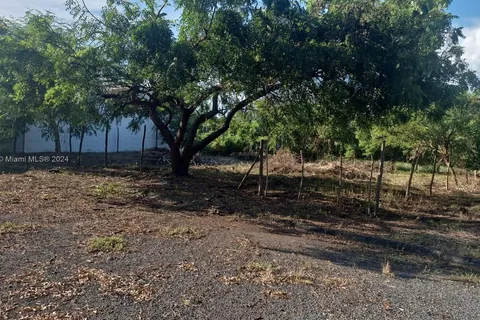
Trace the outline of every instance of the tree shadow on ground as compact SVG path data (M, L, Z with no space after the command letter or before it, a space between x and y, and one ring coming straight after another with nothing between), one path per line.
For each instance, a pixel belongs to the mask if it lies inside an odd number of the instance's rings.
M437 266L442 267L443 271L448 274L453 270L467 272L480 272L480 245L471 241L467 243L444 235L419 233L407 234L392 239L386 236L365 234L349 229L323 227L304 221L300 223L288 226L278 220L262 221L261 223L268 232L293 236L316 235L331 237L341 240L345 240L348 244L348 249L343 248L335 251L323 251L318 248L309 247L297 253L317 258L346 266L355 266L370 270L378 270L383 260L395 260L397 266L400 270L403 277L412 277L424 270L426 266L434 261ZM438 250L449 246L449 251ZM282 251L278 248L273 250Z
M250 222L263 226L267 232L300 236L307 235L326 235L354 243L355 247L324 252L318 248L307 248L302 254L328 260L338 264L349 266L353 265L365 269L378 271L382 261L386 255L390 260L397 256L403 257L398 261L398 276L413 277L423 270L426 264L416 262L417 258L433 261L445 274L459 269L463 271L474 270L480 273L480 263L478 258L460 255L455 248L462 246L461 241L435 234L417 238L394 239L395 232L392 228L392 222L409 222L404 228L410 231L421 231L433 230L444 224L454 224L460 229L468 224L452 216L436 215L410 211L407 203L402 210L389 207L381 209L382 219L375 219L367 215L367 205L360 193L343 194L341 206L337 205L336 188L338 182L330 177L314 176L305 177L301 200L297 199L300 180L297 176L273 175L269 177L269 189L266 197L257 196L257 176L249 176L241 190L236 190L245 173L241 172L220 170L214 167L192 167L192 177L176 177L170 174L169 168L164 168L148 169L142 173L134 169L115 169L85 168L72 170L73 173L126 178L134 182L129 187L133 191L121 196L122 204L128 203L154 211L186 212L196 215L240 215L246 217ZM365 187L365 181L345 180L344 185L345 190L361 189ZM387 184L384 189L393 194L398 193L398 203L404 198L403 190L390 188ZM479 221L468 222L470 230L480 229ZM456 194L441 196L450 198L442 201L451 203L455 201ZM117 205L119 200L114 198L101 201ZM426 200L433 206L437 201L436 197ZM414 196L423 197L420 193Z

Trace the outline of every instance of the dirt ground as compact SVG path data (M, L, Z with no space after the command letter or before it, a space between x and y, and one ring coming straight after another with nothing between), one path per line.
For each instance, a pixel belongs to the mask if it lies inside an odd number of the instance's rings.
M416 175L411 201L403 200L403 186L407 177L404 173L387 173L383 196L381 218L368 217L365 200L366 178L361 163L346 169L340 205L336 197L336 168L334 163L308 164L302 195L298 201L299 172L270 175L267 197L257 197L256 175L252 175L241 189L236 189L249 165L226 159L193 167L191 178L178 178L171 176L167 167L152 167L142 174L136 167L106 169L61 167L59 173L30 168L0 175L0 319L478 319L480 312L480 200L474 180L446 192L440 175L433 198L426 196L427 175Z

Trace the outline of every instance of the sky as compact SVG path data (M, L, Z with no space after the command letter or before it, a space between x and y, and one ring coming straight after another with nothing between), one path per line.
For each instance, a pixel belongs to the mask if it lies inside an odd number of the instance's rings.
M465 49L465 57L472 68L480 75L480 0L453 0L451 5L449 11L459 17L455 21L455 25L463 27L463 32L466 38L461 42ZM9 17L21 17L29 9L48 10L66 19L70 16L65 10L65 0L0 0L0 16ZM92 12L99 12L101 8L105 5L106 0L85 0L85 2ZM165 11L171 19L177 18L180 14L171 7L167 7Z

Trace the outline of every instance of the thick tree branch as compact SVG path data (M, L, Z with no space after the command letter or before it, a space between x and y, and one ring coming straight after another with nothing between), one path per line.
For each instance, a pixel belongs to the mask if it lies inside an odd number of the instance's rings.
M189 131L185 145L186 150L192 146L199 128L203 123L214 117L219 113L218 104L218 97L219 99L218 92L213 96L212 101L212 108L211 110L200 115L195 121L192 125L191 129Z
M267 86L263 89L258 91L247 98L241 101L234 106L227 115L223 124L220 128L210 134L202 140L188 149L185 149L186 156L192 156L194 155L204 148L210 143L219 137L228 130L231 122L235 114L251 103L281 88L281 83L277 83L272 85Z
M149 112L150 117L155 125L159 130L168 146L171 147L174 141L173 135L171 133L168 128L168 125L164 123L163 122L158 115L157 110L156 111L157 105L155 104L150 104L149 108L150 114Z
M157 16L156 14L156 18L157 20L160 16L163 10L166 6L168 3L168 1L165 1L163 5L162 5L158 11Z
M209 88L204 92L201 95L196 101L191 104L190 104L189 108L194 109L199 106L203 102L211 95L220 91L223 89L222 85L218 84L220 85L216 85Z

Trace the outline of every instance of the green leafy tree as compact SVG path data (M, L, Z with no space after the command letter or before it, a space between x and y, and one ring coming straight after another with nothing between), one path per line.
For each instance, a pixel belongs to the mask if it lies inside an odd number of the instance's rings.
M308 115L312 107L319 108L314 113L327 121L348 114L347 119L360 121L385 114L395 108L421 108L437 100L447 101L455 93L465 89L476 79L461 58L462 50L457 44L462 32L452 26L453 16L446 12L449 1L422 0L406 3L400 0L344 1L339 0L308 2L306 6L287 0L256 1L218 0L141 1L109 0L99 17L92 15L82 1L68 0L67 4L75 19L73 37L61 28L48 29L45 17L33 20L36 32L29 35L29 41L40 39L49 45L38 51L42 56L53 57L42 70L56 71L65 69L58 66L76 64L83 74L88 74L94 83L89 86L105 103L122 109L121 114L135 114L138 119L151 118L170 148L173 173L187 176L191 159L198 152L227 132L236 114L256 102L276 99L278 108L289 110L292 120ZM53 109L56 121L66 121L63 94L48 73L35 84L45 91L39 99L46 108L41 114L46 115ZM171 3L183 11L180 21L170 21L161 11ZM298 137L304 137L307 130L294 125L299 130ZM77 83L84 89L86 83L81 76ZM62 54L69 51L71 59L64 59Z

